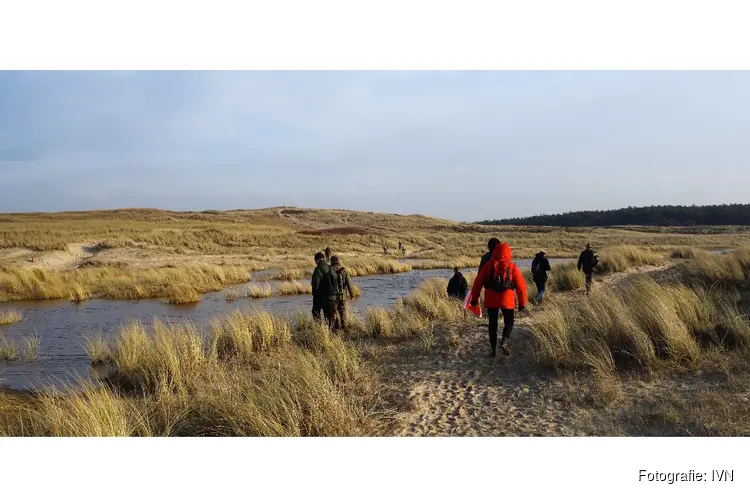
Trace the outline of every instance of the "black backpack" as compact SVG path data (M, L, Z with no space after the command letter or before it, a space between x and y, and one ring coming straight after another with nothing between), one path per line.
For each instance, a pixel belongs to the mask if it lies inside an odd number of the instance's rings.
M511 263L506 270L505 276L494 276L494 265L492 266L488 280L485 284L485 288L497 292L503 292L509 290L515 290L515 285L513 282L511 275Z
M338 280L335 272L332 267L329 266L329 272L323 275L319 284L317 290L316 296L320 298L325 298L329 297L336 296L338 292Z

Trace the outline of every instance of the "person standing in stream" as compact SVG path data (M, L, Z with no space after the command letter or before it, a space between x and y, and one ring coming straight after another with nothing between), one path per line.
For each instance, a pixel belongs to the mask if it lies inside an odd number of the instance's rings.
M318 251L315 256L316 267L312 274L311 283L313 299L312 316L317 321L321 321L321 309L329 328L333 326L334 311L338 285L336 275L332 268L326 261L324 253Z
M490 358L496 355L499 313L502 312L504 327L499 347L503 354L510 355L509 342L514 323L516 300L517 296L519 313L525 309L527 301L527 287L521 272L515 264L511 262L512 254L510 246L505 243L499 243L494 247L490 261L483 265L473 284L471 294L471 305L477 307L482 288L485 288L485 305L487 309L489 324L489 337L491 349Z

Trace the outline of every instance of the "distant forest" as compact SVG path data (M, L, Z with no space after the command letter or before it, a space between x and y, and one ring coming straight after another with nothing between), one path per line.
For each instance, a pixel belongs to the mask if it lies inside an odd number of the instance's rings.
M477 224L493 225L562 226L566 227L587 226L624 226L628 225L643 226L706 226L729 225L750 225L750 204L726 204L722 205L696 206L670 206L629 207L614 210L569 212L555 215L540 215L528 217L481 221Z

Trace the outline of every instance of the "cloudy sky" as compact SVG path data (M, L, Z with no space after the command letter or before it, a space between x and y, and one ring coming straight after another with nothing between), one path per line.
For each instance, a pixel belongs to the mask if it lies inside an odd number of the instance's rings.
M150 207L180 210L251 208L281 205L342 208L410 214L419 213L459 220L472 220L656 204L698 204L750 202L750 72L164 72L0 72L0 212L79 210L127 207Z

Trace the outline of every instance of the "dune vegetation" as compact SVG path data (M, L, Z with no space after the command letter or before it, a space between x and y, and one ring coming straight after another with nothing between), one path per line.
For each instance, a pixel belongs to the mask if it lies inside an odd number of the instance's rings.
M0 311L0 326L6 325L10 325L21 321L23 318L22 314L18 311L14 310L7 310L3 311Z
M403 272L413 269L476 267L488 241L493 235L510 244L516 258L532 258L542 247L550 257L575 258L589 240L599 249L628 245L658 252L683 246L707 248L734 248L750 241L748 228L721 228L708 232L705 228L670 230L615 228L549 228L525 226L492 226L455 222L416 215L406 216L337 210L310 210L284 207L255 210L180 212L139 209L39 214L0 214L3 225L0 234L0 300L59 298L81 301L90 298L174 298L175 303L195 299L195 293L185 291L189 285L197 294L247 280L247 272L269 270L265 278L288 281L308 279L313 266L313 254L329 245L354 277L370 274ZM402 241L408 250L405 260L398 252L397 241ZM179 289L168 290L165 281L183 283ZM606 266L619 266L613 255ZM383 244L390 248L388 255L383 255Z
M184 303L200 301L200 293L220 290L229 285L248 281L247 269L237 266L220 266L204 264L198 264L179 268L160 268L136 271L124 270L113 268L91 268L63 271L52 271L39 268L27 269L11 268L7 266L0 268L0 302L19 300L67 299L79 302L90 298L113 299L136 299L161 298L172 303Z
M154 322L125 324L114 338L90 337L83 343L92 365L107 366L108 378L29 393L0 392L0 434L26 436L340 436L389 434L409 412L426 412L420 405L447 405L435 422L469 422L477 405L497 405L509 400L531 419L586 414L588 399L596 399L594 419L611 412L620 432L670 434L672 422L683 431L709 435L750 432L749 419L729 398L742 397L741 384L750 380L747 283L750 278L749 232L725 227L712 232L624 228L599 229L479 226L424 217L282 207L265 210L191 213L135 210L55 214L13 214L0 216L0 301L47 298L68 300L157 298L172 304L193 304L204 292L226 289L226 300L309 294L313 254L330 245L352 277L417 269L463 267L470 286L490 236L510 242L516 259L533 257L540 248L550 257L576 257L587 241L592 241L602 259L592 297L577 293L585 278L573 262L553 263L545 301L518 315L513 356L490 366L476 357L486 352L486 317L479 321L446 296L447 279L430 279L390 308L372 307L360 314L349 310L346 332L332 332L312 320L308 311L289 316L242 309L215 317L208 325ZM44 337L18 335L0 334L0 362L10 365L38 360ZM683 376L694 379L706 396L698 402L677 394ZM645 385L654 411L627 406ZM528 421L508 420L517 434L528 435ZM545 404L522 408L524 393ZM435 398L415 396L436 387L446 391ZM515 390L491 400L484 397L507 386ZM399 239L408 247L407 258L395 255ZM728 254L709 254L710 248L735 248ZM528 269L523 269L531 295L536 295ZM461 358L468 368L465 372L453 371ZM436 435L437 425L419 431ZM449 371L429 371L439 363ZM707 403L713 404L722 417L712 413ZM252 278L250 270L268 271ZM570 392L559 392L569 382Z
M193 324L135 323L124 326L114 339L89 338L85 346L92 364L109 364L111 373L102 383L86 382L64 390L44 390L26 397L0 394L0 434L33 436L339 436L384 434L393 425L377 396L383 375L371 361L373 348L392 355L399 346L417 345L423 356L440 356L446 345L459 342L474 325L487 325L466 314L458 301L446 297L447 280L438 278L424 281L418 289L389 308L370 308L361 315L348 313L349 330L336 335L312 319L307 311L289 317L253 309L239 310L215 317L206 331ZM624 384L670 379L672 371L721 363L741 371L739 360L750 360L750 325L744 313L748 308L744 287L750 277L750 253L744 248L730 254L701 257L680 263L664 275L627 274L610 286L600 286L590 298L553 289L554 299L532 309L529 319L519 318L521 329L527 328L533 344L531 374L553 367L565 379L567 373L584 375L571 386L568 403L587 411L584 385L592 384L595 407L614 411L626 403ZM685 400L670 395L665 396L654 414L628 406L624 422L638 429L658 429L651 420L671 418L705 434L742 432L742 425L722 422L701 403L686 407ZM737 422L741 412L728 402L737 392L710 390L705 397ZM10 359L20 359L22 354L10 347ZM476 274L465 274L470 284Z
M544 365L557 368L589 367L596 374L609 376L625 369L651 370L666 363L695 363L702 359L708 348L730 350L745 354L750 353L750 325L747 314L742 311L747 309L745 289L750 278L750 248L746 247L722 256L696 252L696 257L679 266L668 276L660 281L646 275L636 273L616 286L600 289L588 299L573 295L568 300L555 301L534 317L530 327L537 345L535 351L538 361Z
M457 328L466 318L455 302L444 297L445 280L431 280L393 309L370 309L365 318L350 315L351 330L345 339L331 333L326 327L311 320L307 313L291 318L256 310L237 311L213 319L209 332L203 333L193 323L167 324L157 321L147 326L136 322L125 326L114 340L106 343L100 336L88 339L85 346L93 364L110 364L114 370L102 385L87 381L75 388L37 393L34 397L11 399L0 397L0 433L18 436L339 436L376 434L380 424L370 411L377 375L366 366L352 341L364 339L388 340L418 338L427 351L435 344L431 339L435 328Z

